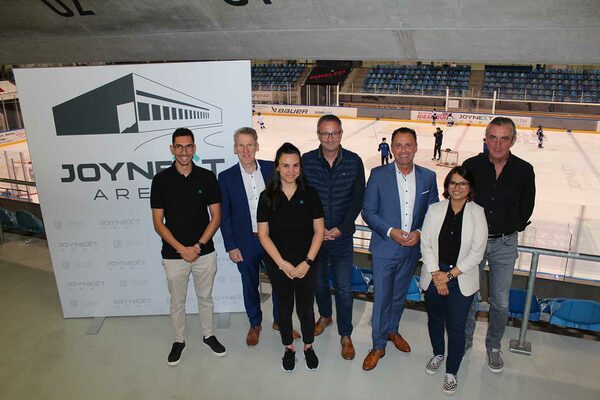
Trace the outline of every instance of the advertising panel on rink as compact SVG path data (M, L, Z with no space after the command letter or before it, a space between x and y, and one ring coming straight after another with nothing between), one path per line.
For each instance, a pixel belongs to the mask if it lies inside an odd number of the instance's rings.
M50 251L64 316L75 317L169 314L169 295L161 259L161 239L153 229L150 201L151 181L155 174L169 167L173 160L169 148L173 131L180 126L193 130L197 147L194 163L217 174L238 161L233 152L233 131L242 126L252 126L250 63L246 61L185 63L56 68L36 68L16 70L22 109ZM213 290L215 313L244 311L239 273L226 255L219 232L214 237L218 260L218 271ZM187 302L187 312L198 312L191 278Z
M255 111L266 114L285 115L300 116L298 115L315 116L320 116L328 114L333 114L338 116L357 117L357 109L355 108L323 106L309 106L287 105L261 104L255 104Z
M531 117L508 115L480 114L473 113L451 112L454 119L455 123L479 125L487 125L494 118L499 116L511 118L518 127L531 127ZM411 111L411 120L424 121L432 122L431 121L432 110L428 111ZM436 110L437 118L437 122L445 124L448 118L449 112Z

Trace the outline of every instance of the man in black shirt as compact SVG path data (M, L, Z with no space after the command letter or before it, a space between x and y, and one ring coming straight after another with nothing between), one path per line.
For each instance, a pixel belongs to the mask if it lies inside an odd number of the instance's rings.
M517 249L518 233L526 228L533 211L535 200L535 177L532 165L509 152L516 140L516 127L511 119L503 117L495 117L486 128L485 140L488 146L488 153L482 153L465 161L463 165L473 172L477 186L475 201L484 208L488 225L488 241L484 257L480 265L480 271L484 268L486 260L489 266L489 293L490 299L489 322L486 340L486 346L488 358L488 366L492 372L501 373L504 365L500 353L500 343L504 333L508 318L508 301L514 266L518 254ZM472 346L473 334L475 327L475 318L476 300L474 300L466 326L466 350Z
M213 312L212 289L217 267L216 254L212 238L219 227L221 218L221 195L215 175L210 171L195 165L192 161L196 148L192 131L186 128L179 128L173 134L170 149L175 159L171 167L157 174L152 181L151 196L151 203L154 228L162 239L162 259L171 296L170 312L175 338L167 363L172 366L178 365L185 346L185 305L190 272L193 276L195 289L197 297L200 321L203 333L203 341L216 356L225 356L225 348L218 342L213 331Z

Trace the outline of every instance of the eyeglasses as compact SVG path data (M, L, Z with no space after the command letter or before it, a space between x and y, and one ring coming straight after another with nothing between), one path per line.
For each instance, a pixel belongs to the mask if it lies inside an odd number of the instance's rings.
M342 132L342 131L329 132L325 132L319 131L318 133L321 138L339 138Z
M460 189L464 189L468 187L469 186L469 182L467 181L456 182L454 181L450 181L448 185L450 189L451 188L454 188L458 186Z
M184 151L185 149L185 152L189 152L193 151L194 147L194 144L180 145L182 144L176 144L172 146L174 148L176 152L180 153Z

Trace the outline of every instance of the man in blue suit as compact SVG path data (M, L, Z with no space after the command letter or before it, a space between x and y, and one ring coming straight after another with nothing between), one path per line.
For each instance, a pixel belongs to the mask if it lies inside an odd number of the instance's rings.
M259 242L256 215L259 196L264 189L273 171L273 161L256 160L255 155L259 149L258 136L255 129L248 127L244 127L237 130L234 135L234 153L238 156L239 162L218 175L218 180L223 199L222 206L222 214L221 231L226 249L232 262L236 263L241 276L244 302L250 325L246 340L247 346L254 346L258 343L261 330L262 314L260 305L259 280L260 264L265 254L263 249ZM277 299L273 293L273 329L279 330L277 314ZM294 339L300 338L299 332L294 331Z
M362 216L372 231L371 241L369 250L372 254L372 262L375 292L372 319L372 334L373 346L363 362L363 370L372 370L384 355L387 341L392 341L397 349L404 352L410 352L410 346L398 332L399 324L404 308L404 303L416 265L421 256L420 251L420 229L429 206L439 200L435 173L428 169L414 164L414 157L418 149L416 133L413 129L402 127L392 133L392 151L395 159L394 163L374 168L371 172L365 193Z

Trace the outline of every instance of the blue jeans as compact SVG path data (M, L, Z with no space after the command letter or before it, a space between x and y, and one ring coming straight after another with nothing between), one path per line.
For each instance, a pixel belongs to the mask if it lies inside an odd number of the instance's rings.
M328 318L332 316L332 298L328 280L328 271L330 267L333 272L333 286L335 290L336 311L337 317L338 332L340 336L351 336L353 328L352 323L353 298L351 289L353 260L353 242L352 237L331 241L324 241L317 258L316 265L318 276L317 280L316 299L320 316Z
M465 341L465 324L474 295L464 296L460 290L457 279L454 279L448 283L449 295L445 296L438 294L437 290L432 281L425 293L425 300L428 317L428 329L434 355L445 355L445 339L444 331L447 331L448 341L448 349L446 363L446 373L457 375L464 353ZM440 270L446 272L451 269L449 265L445 264L440 264Z
M483 270L487 261L489 264L489 302L488 327L485 344L487 349L501 349L501 340L505 331L508 319L509 292L511 287L514 269L514 265L518 254L517 246L518 242L518 232L514 233L500 238L492 239L488 239L484 257L479 266L480 270L480 277L483 276ZM472 343L475 327L476 295L469 312L465 329L465 339L466 343Z

